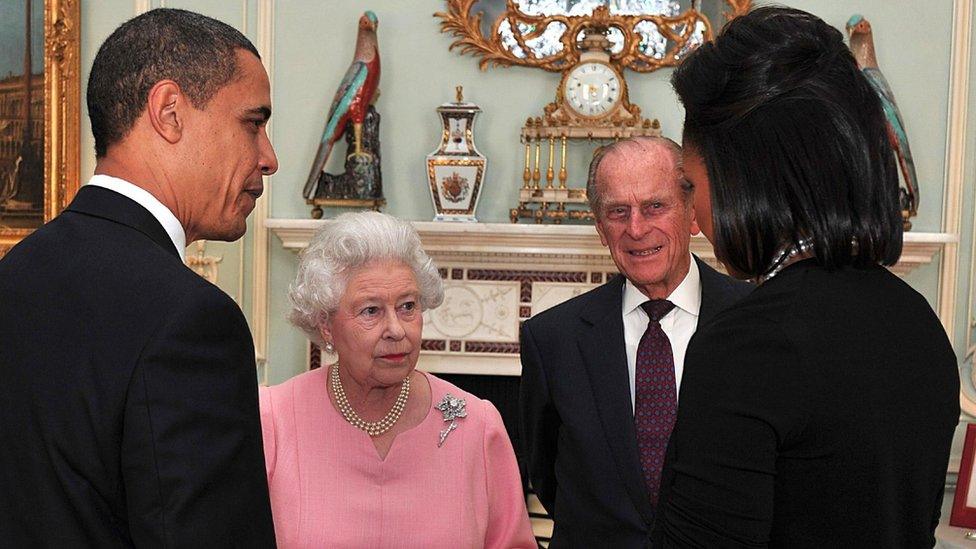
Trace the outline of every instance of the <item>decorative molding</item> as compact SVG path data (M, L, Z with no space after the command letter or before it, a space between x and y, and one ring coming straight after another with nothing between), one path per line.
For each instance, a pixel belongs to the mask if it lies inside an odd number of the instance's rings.
M965 157L969 92L971 33L973 10L973 0L955 0L953 6L953 21L952 50L950 62L950 79L945 169L946 177L943 210L943 233L959 235L962 206L962 193L965 182ZM950 340L954 342L955 315L959 254L958 243L950 243L944 248L939 284L939 314ZM976 412L976 403L971 403L972 409Z
M943 232L957 236L961 230L961 217L963 205L963 191L965 183L967 134L968 130L968 111L973 13L973 0L955 0L953 4L953 19L952 50L950 62L949 106L947 115L946 168L945 197L943 207ZM939 316L951 341L955 343L955 318L958 280L959 276L959 247L957 238L957 243L950 243L944 248L939 281ZM960 404L963 412L976 417L976 403L964 388L960 390ZM964 340L968 351L971 329L971 315L967 314L967 334ZM970 274L969 302L972 302L972 278Z
M518 352L518 325L522 320L604 282L617 269L592 226L413 222L425 249L437 263L445 282L447 298L441 308L425 313L424 340L418 367L429 372L499 375L520 375ZM921 265L930 263L946 244L958 242L954 236L938 233L906 233L903 259L891 270L902 275ZM306 246L316 229L330 222L326 220L268 219L265 224L281 241L284 248L297 252ZM702 259L715 263L711 245L699 236L692 239L691 248ZM310 350L309 360L320 359Z
M240 32L246 36L247 36L248 32L248 14L249 0L241 0L241 25Z
M973 223L970 245L970 265L968 277L968 302L966 308L965 327L965 344L962 364L968 364L970 373L970 384L976 388L976 378L973 377L973 373L976 369L976 342L973 338L973 332L976 327L976 309L973 308L976 304L976 198L974 198L972 217ZM962 411L970 416L961 418L961 423L968 422L976 413L976 403L967 394L964 388L960 388L960 402Z
M63 209L79 188L80 154L79 140L80 128L80 29L81 25L80 2L72 0L49 0L45 2L44 25L45 103L44 145L45 149L45 182L44 221L52 220Z
M266 176L264 184L265 193L257 202L253 215L252 240L253 251L252 258L252 328L257 362L263 369L263 380L267 382L269 371L267 363L268 332L269 255L269 236L266 221L268 217L273 186L270 181L273 176ZM275 4L274 0L259 0L257 5L256 24L256 46L261 56L271 82L272 95L274 92L274 18ZM268 123L267 131L273 135L273 120Z
M196 251L192 255L188 255L185 262L188 267L199 275L213 284L217 286L218 278L218 264L223 261L223 257L211 256L206 255L206 240L198 240L192 245Z
M483 265L487 268L508 269L525 269L535 265L541 265L548 269L604 268L613 271L615 267L606 248L602 245L594 228L588 225L532 225L485 223L463 224L428 222L413 222L421 237L425 250L441 264ZM958 236L944 233L907 232L902 258L891 270L902 277L919 266L931 263L938 252L948 245L958 243ZM315 230L328 220L284 219L266 219L266 225L280 240L284 248L297 252L306 246ZM713 266L717 264L711 245L702 235L692 237L690 246L693 253Z

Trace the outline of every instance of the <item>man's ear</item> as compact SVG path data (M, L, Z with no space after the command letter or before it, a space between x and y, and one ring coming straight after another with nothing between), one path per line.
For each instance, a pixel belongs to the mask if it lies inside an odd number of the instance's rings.
M691 203L689 207L691 211L691 216L690 231L691 235L696 235L702 233L697 221L697 212L694 206L694 201L693 197L688 197L688 199Z
M600 238L601 242L603 246L608 247L608 242L605 236L603 227L601 222L598 218L594 224Z
M184 128L184 110L189 106L185 96L177 83L171 80L160 80L149 90L147 105L147 113L150 122L155 132L172 145L181 139Z

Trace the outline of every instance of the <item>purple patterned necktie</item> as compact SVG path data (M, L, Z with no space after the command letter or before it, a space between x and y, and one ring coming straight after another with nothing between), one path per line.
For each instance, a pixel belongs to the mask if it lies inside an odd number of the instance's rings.
M641 305L650 318L649 324L638 345L635 376L635 422L640 459L651 504L656 506L660 489L660 477L668 441L676 419L677 399L673 357L670 342L659 324L659 320L674 308L674 304L664 299L647 301Z

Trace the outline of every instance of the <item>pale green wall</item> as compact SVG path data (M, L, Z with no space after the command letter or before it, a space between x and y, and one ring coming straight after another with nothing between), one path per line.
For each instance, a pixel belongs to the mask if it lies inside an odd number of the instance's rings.
M445 9L442 1L375 0L370 2L345 1L277 0L273 4L274 27L272 80L274 109L271 130L281 168L269 183L270 217L307 218L310 210L299 197L333 93L351 59L358 18L364 9L372 9L379 17L379 37L383 70L378 108L383 118L381 130L385 193L390 213L413 220L428 220L434 214L426 188L424 156L436 147L440 129L435 106L452 98L455 84L465 85L465 97L485 109L476 126L476 142L490 160L478 216L484 222L507 222L507 210L514 205L521 176L521 149L516 141L525 116L541 114L542 106L551 100L560 75L520 67L479 71L475 58L447 51L452 39L441 32L432 12ZM896 94L909 132L922 187L921 210L915 222L916 231L941 231L946 142L952 2L944 0L922 4L912 0L861 0L855 8L873 23L880 64ZM286 323L286 289L294 273L295 254L283 250L273 235L270 242L269 335L268 362L271 382L279 382L303 370L305 338ZM670 70L647 74L627 73L632 101L642 107L645 116L660 118L665 135L679 136L682 112L668 84ZM82 2L82 72L85 79L98 45L119 23L135 14L137 0L88 0ZM208 254L222 256L220 285L240 301L249 317L251 309L251 235L240 244L208 244ZM258 0L151 0L150 6L182 7L212 15L241 29L255 41ZM795 0L784 3L814 12L840 29L854 10L849 3L829 0ZM938 264L914 271L907 279L935 305L938 291ZM956 336L957 348L965 342L968 274L960 273ZM972 184L966 184L962 250L964 265L968 265L973 207ZM575 145L570 166L571 184L580 185L589 148ZM82 120L83 175L90 175L94 162L87 120ZM337 172L339 163L334 157L328 167ZM970 98L970 112L976 112L976 100ZM970 163L967 180L971 182L974 171ZM969 149L976 150L971 131Z

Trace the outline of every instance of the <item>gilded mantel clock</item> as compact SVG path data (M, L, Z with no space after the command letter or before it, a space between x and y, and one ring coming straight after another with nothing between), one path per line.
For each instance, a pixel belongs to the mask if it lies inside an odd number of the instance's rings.
M559 90L563 104L574 115L583 118L601 118L616 110L620 105L622 91L626 85L622 75L611 65L605 60L587 60L580 63L564 75Z
M525 160L518 207L511 209L511 221L529 217L538 223L568 219L591 219L584 187L569 188L566 166L567 140L582 140L598 145L626 137L660 135L659 121L642 117L641 108L630 102L625 71L641 73L677 65L692 50L712 37L712 23L705 13L730 19L748 12L752 0L703 0L692 1L688 7L660 0L635 0L625 3L606 0L447 0L447 11L434 14L441 19L441 30L457 37L450 47L481 57L480 67L524 65L562 74L553 101L544 107L542 116L529 117L519 133ZM549 150L544 162L543 149Z
M641 120L640 109L629 102L626 80L620 68L612 61L610 53L611 43L606 36L606 29L591 28L584 30L584 38L580 42L582 51L578 62L565 69L555 94L555 101L545 107L544 126L559 128L559 137L614 138L630 133L625 128L636 126Z

